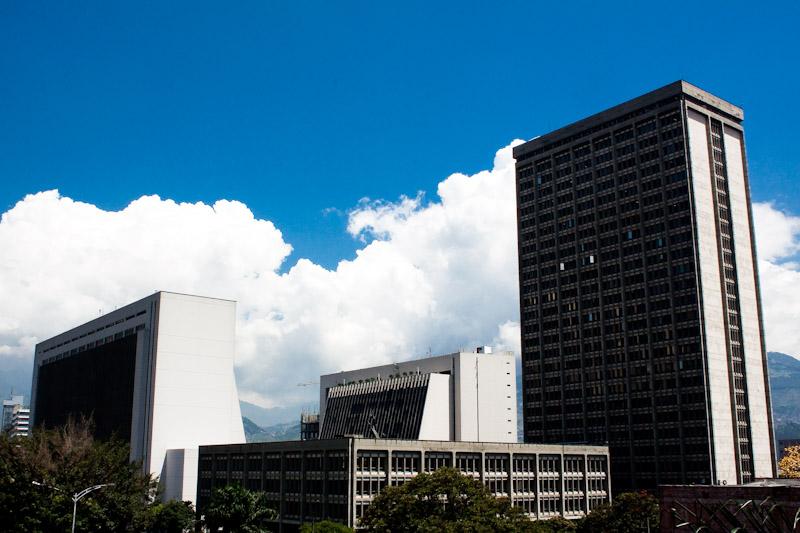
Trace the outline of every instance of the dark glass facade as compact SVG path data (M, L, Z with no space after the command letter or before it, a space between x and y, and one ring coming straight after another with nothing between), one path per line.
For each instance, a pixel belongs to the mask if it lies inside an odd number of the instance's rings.
M328 390L327 407L319 437L321 439L339 438L348 435L359 435L369 437L377 436L381 438L418 439L428 390L429 376L424 374L381 380L377 380L334 387Z
M36 407L36 424L48 427L56 427L64 425L70 417L91 417L95 426L95 438L107 439L114 435L125 441L130 441L132 416L137 334L132 334L56 360L45 362L38 370L37 396L34 403Z
M699 258L694 230L690 172L684 102L687 96L679 91L663 91L664 97L637 105L629 103L559 131L517 148L518 231L523 374L524 442L609 444L614 491L621 491L675 483L711 483L714 452L710 444L710 414L705 369L701 293L698 280ZM725 320L732 379L734 423L738 429L737 458L742 482L751 479L749 425L742 353L738 338L737 284L729 224L722 142L712 120L709 144L719 220L720 264L727 306Z

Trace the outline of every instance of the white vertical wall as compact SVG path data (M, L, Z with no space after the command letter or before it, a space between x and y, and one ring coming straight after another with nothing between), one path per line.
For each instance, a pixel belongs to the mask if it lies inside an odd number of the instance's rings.
M480 423L477 441L494 442L517 442L516 366L513 356L488 357L478 355L476 361L478 372L478 418Z
M476 363L476 354L468 353L462 353L455 359L454 372L455 379L454 386L455 440L460 441L479 441L479 428L478 397L477 391L478 385L478 379Z
M461 353L456 364L455 410L456 414L456 440L482 442L517 442L516 427L516 375L514 356L510 354L489 354Z
M771 445L770 420L771 415L767 405L763 347L759 322L759 313L756 286L757 281L753 261L754 251L752 246L753 238L750 229L750 219L744 169L745 154L741 132L733 128L726 127L724 131L724 145L726 157L734 248L736 255L737 280L739 295L739 307L741 319L741 328L745 367L753 452L754 477L775 477L773 454Z
M196 502L198 459L198 448L190 448L186 449L168 449L165 456L165 465L161 475L163 490L161 497L164 501L175 500Z
M715 481L736 484L737 474L731 404L728 360L719 261L715 207L709 156L707 115L688 108L688 135L699 258L699 271L703 315L704 337L706 349L711 418L711 426L716 472Z
M162 475L167 449L194 448L200 445L245 442L234 374L235 326L235 302L171 293L161 293L159 305L152 416L150 435L150 452L146 465L153 474Z
M450 393L452 376L444 374L430 374L419 435L419 440L433 440L448 441L453 440L453 425L450 418L452 398Z

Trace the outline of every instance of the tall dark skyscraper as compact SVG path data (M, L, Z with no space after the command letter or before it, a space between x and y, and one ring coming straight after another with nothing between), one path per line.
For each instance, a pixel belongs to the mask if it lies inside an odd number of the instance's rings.
M522 336L524 430L526 442L610 443L612 488L616 491L674 483L738 483L775 475L774 444L741 109L681 80L516 147L519 264Z

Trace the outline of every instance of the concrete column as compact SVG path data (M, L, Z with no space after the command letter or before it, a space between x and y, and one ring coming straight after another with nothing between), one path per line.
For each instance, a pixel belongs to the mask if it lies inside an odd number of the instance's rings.
M561 506L561 515L563 516L565 512L565 497L564 490L565 482L564 484L565 472L565 456L562 448L560 456L560 482L561 488L560 492Z
M280 451L280 469L279 476L280 498L279 508L278 510L280 518L280 531L283 531L284 522L283 518L285 515L285 497L286 499L285 484L286 468L285 451Z
M512 479L513 463L512 464L513 458L511 453L507 454L508 458L506 472L506 489L509 496L509 499L513 506L513 483Z
M535 497L536 505L535 516L537 520L540 519L540 506L541 484L539 464L539 454L534 454L535 466Z
M306 460L306 451L300 451L301 460L300 479L300 522L303 523L305 519L305 508L306 486L305 482Z
M590 511L589 508L589 498L588 491L589 493L588 476L588 456L584 452L583 459L583 466L584 488L584 495L583 499L584 509L585 514L588 515Z

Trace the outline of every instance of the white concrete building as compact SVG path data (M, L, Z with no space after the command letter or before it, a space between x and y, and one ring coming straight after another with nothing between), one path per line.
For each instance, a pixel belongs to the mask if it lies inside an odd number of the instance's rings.
M12 393L8 399L3 399L2 412L2 425L0 428L3 431L7 431L10 427L14 410L18 406L22 406L25 398L21 395L15 395Z
M320 381L320 438L337 438L354 432L368 437L489 442L517 442L516 370L513 352L493 353L490 347L482 347L473 352L461 352L321 376Z
M157 293L44 341L36 346L32 390L32 418L36 425L59 426L71 416L93 416L97 438L106 438L115 435L131 442L131 460L141 461L145 470L160 477L165 499L194 500L196 492L197 446L241 442L245 440L234 374L235 330L235 301L164 292Z
M10 423L6 430L10 438L21 437L28 437L30 430L30 409L26 408L21 404L18 404L13 407Z

